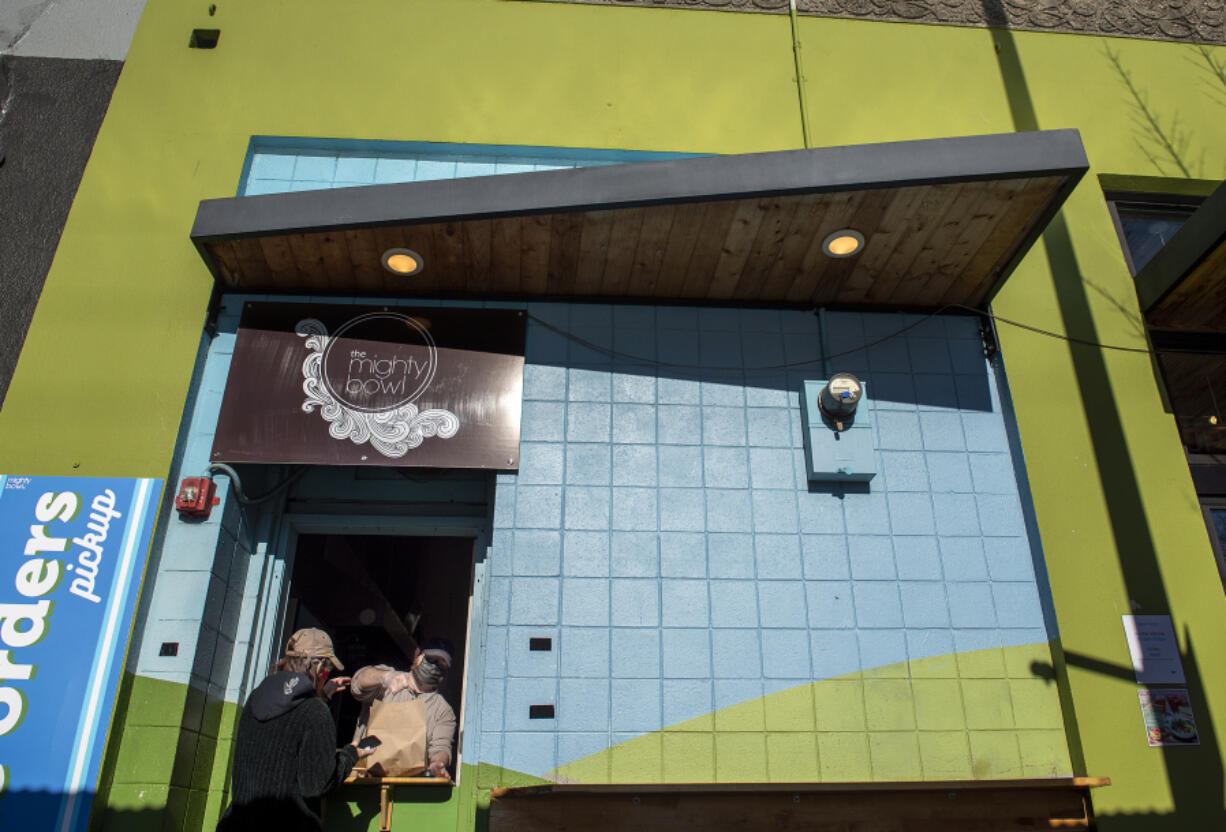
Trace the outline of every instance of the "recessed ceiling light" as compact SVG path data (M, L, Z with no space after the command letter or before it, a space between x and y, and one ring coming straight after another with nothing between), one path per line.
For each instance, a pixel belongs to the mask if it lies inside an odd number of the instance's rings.
M394 274L401 276L410 276L416 274L424 268L424 261L420 254L405 248L393 248L384 252L382 256L382 263L385 269Z
M833 258L845 258L856 254L863 248L865 241L861 233L853 229L843 229L830 234L824 241L822 246L824 253Z

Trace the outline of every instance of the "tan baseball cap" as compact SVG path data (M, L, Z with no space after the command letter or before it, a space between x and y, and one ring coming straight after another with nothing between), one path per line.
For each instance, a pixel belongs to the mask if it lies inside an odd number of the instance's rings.
M287 643L286 656L314 658L328 658L337 670L344 670L343 666L335 654L332 641L328 634L317 628L308 628L295 631Z

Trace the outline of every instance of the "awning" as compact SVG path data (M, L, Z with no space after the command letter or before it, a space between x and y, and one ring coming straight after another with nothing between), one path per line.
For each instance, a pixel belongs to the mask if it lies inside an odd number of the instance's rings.
M1195 451L1226 452L1226 264L1226 185L1221 186L1199 207L1136 276L1136 288L1152 343L1158 352L1168 396L1185 446Z
M217 281L228 291L527 298L605 298L936 309L948 304L985 305L1032 244L1089 166L1077 131L1062 130L710 157L493 176L208 200L201 202L191 236ZM390 248L409 248L424 257L425 269L411 278L392 274L382 268L381 255ZM846 228L864 235L864 248L852 257L832 258L822 250L825 239Z
M1199 207L1136 276L1137 291L1148 326L1161 329L1226 332L1226 185L1222 185Z

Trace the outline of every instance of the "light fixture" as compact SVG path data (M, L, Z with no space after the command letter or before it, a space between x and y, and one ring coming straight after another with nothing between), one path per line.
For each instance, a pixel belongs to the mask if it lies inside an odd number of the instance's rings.
M381 257L384 268L390 272L399 276L410 276L418 273L424 268L424 261L421 255L406 248L393 248L385 251Z
M843 258L852 256L857 253L864 247L865 239L861 233L853 229L848 228L837 231L827 236L822 245L823 253L833 258Z

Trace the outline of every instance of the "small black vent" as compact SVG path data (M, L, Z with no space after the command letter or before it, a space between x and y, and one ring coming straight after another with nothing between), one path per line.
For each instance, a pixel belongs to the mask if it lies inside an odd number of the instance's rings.
M530 651L552 651L552 639L545 637L535 637L530 638L529 647Z
M177 656L178 652L179 643L175 642L164 642L160 645L159 656L163 657L172 656Z
M220 35L220 29L196 29L192 31L189 43L189 48L206 49L211 49L216 48Z
M529 719L553 719L555 715L554 705L530 705L529 710Z

